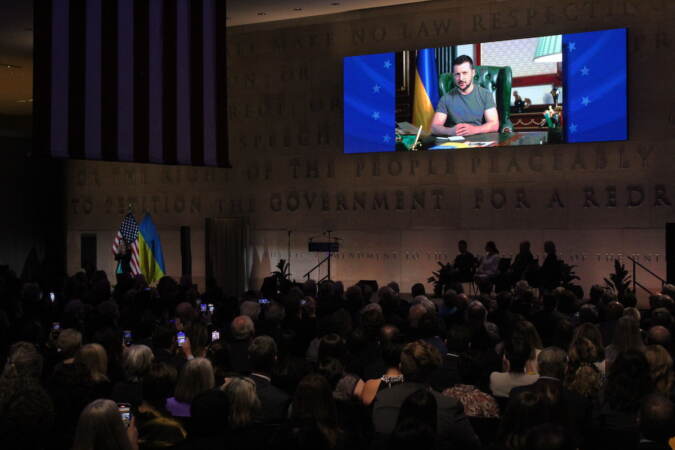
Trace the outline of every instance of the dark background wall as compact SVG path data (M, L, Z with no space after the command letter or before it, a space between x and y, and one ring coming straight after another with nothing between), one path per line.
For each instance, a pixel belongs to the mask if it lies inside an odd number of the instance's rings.
M32 150L32 139L30 135L30 117L0 117L0 180L2 180L0 197L0 265L7 265L20 275L33 248L39 261L46 264L46 271L53 274L63 272L65 265L65 226L63 162L55 160L38 160L29 157Z

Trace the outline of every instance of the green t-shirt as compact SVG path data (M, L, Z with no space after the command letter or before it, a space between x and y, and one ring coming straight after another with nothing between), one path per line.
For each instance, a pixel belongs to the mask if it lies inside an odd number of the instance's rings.
M484 111L491 108L497 108L494 99L490 91L478 85L474 84L474 88L470 94L466 95L462 95L457 88L453 88L449 93L444 95L439 101L436 111L447 114L447 118L445 124L446 127L453 127L459 123L463 123L475 125L482 125L484 122Z

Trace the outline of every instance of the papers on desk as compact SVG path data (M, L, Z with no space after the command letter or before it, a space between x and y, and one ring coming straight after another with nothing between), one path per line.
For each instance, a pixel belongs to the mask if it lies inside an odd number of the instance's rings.
M490 147L495 145L495 141L483 141L481 142L468 142L468 145L471 147Z
M462 136L454 136L442 137L440 136L435 138L438 140L447 140L451 142L461 142L465 141L465 138Z
M495 141L489 141L475 142L466 141L462 142L447 142L441 143L429 148L429 150L445 150L450 149L471 148L475 148L490 147L495 145Z

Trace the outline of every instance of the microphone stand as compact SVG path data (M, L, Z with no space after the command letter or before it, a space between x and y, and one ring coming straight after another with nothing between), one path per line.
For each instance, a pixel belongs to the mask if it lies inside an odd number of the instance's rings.
M291 237L292 231L288 229L288 254L287 259L288 275L289 281L291 277Z

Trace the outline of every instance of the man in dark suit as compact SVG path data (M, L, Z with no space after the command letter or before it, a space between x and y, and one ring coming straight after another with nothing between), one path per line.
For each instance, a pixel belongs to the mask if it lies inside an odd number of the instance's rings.
M230 362L233 371L243 375L248 375L251 370L248 352L249 347L255 334L255 327L251 318L247 316L241 315L234 318L231 324L231 339L229 343Z
M431 374L429 383L436 391L440 392L457 384L462 383L460 368L462 362L463 354L468 350L471 337L470 330L464 325L455 325L449 329L445 343L447 348L447 352L442 358L442 363L440 367Z
M252 371L250 377L255 383L256 387L256 391L261 403L261 409L259 415L256 420L263 423L280 423L288 418L288 410L291 399L285 392L271 384L271 375L273 367L277 360L277 347L275 342L270 336L259 336L252 341L248 349L249 360Z
M672 402L665 396L658 394L651 394L644 399L640 408L639 419L641 437L638 450L666 450L670 449L669 442L675 422L675 408Z
M457 401L449 397L443 396L429 387L429 379L432 373L441 366L442 359L438 350L424 341L416 341L406 345L401 354L400 368L406 382L390 388L382 390L378 393L374 401L373 414L374 430L381 436L389 436L396 426L400 408L407 397L421 389L429 389L437 402L437 431L436 440L438 449L451 448L459 448L468 450L481 448L480 442L463 411L463 406Z
M550 409L554 415L555 420L571 434L576 443L580 445L591 421L592 406L589 400L563 387L562 383L566 366L566 352L556 347L548 347L540 352L537 360L539 368L539 379L531 385L516 387L511 390L510 398L512 399L525 392L533 392L551 401Z

